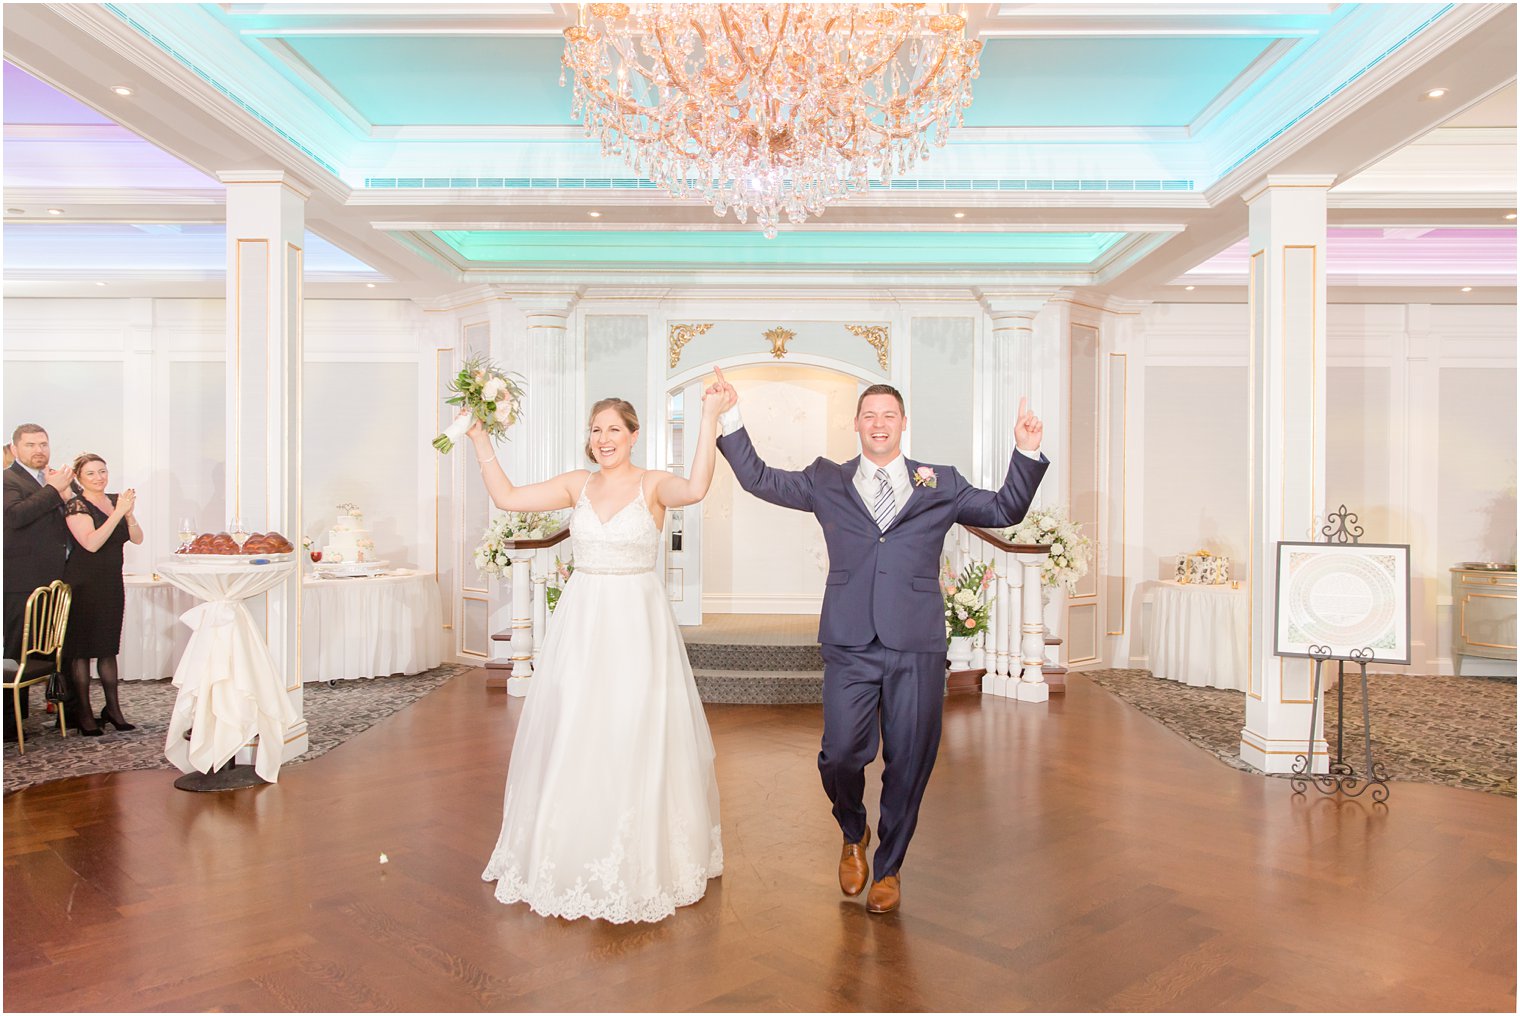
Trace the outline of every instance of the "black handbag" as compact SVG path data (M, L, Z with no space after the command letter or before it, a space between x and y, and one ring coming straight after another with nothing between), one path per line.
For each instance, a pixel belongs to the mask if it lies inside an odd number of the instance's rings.
M55 669L49 676L45 688L45 697L47 701L55 703L65 701L68 697L68 688L66 680L63 674Z

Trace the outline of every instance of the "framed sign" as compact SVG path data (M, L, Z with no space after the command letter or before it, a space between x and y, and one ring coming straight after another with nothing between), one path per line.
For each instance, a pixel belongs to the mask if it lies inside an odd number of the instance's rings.
M1352 651L1372 650L1373 661L1408 665L1410 658L1409 546L1403 545L1278 542L1274 654L1281 656L1310 657L1320 655L1335 659L1352 659Z

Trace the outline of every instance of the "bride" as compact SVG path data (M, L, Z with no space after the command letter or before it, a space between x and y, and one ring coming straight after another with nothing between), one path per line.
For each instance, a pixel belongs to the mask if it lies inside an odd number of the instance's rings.
M492 445L478 422L469 431L489 494L498 509L544 511L574 507L569 520L575 569L556 606L519 722L508 767L502 830L482 879L497 882L495 896L504 903L523 902L543 916L600 918L611 922L658 921L704 896L708 880L721 875L723 862L713 744L680 634L656 569L665 509L695 504L705 496L713 476L718 415L726 395L712 390L704 394L701 430L688 477L635 467L629 459L640 429L634 407L619 398L602 399L592 408L586 454L600 471L574 470L542 483L514 486L497 462Z

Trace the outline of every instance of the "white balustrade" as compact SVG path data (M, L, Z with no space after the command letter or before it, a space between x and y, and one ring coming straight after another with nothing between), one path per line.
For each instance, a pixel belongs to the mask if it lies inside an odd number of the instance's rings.
M987 694L1034 702L1047 701L1050 687L1044 683L1045 645L1040 570L1049 548L1042 546L1008 544L990 532L961 527L954 541L952 562L958 571L973 563L990 563L996 577L989 589L992 595L986 631L980 636L985 670L981 689Z
M511 592L511 629L510 650L511 674L506 683L508 693L513 696L525 696L552 616L547 606L547 583L555 568L555 547L568 535L567 531L550 540L520 541L509 545Z

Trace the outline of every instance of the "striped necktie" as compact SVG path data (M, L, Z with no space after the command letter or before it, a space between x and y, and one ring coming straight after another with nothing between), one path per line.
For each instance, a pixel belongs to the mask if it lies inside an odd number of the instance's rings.
M885 530L896 513L896 507L891 484L886 468L879 468L876 475L877 479L877 490L872 509L872 515L879 529Z

